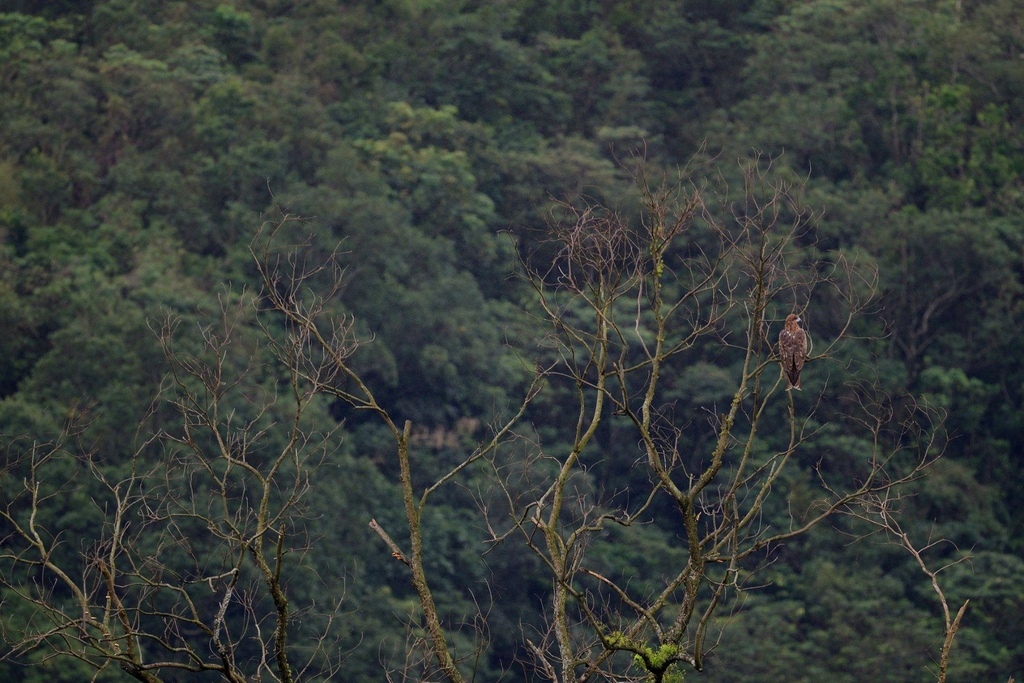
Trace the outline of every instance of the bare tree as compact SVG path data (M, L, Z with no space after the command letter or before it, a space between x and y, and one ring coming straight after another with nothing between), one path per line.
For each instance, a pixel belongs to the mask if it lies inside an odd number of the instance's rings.
M955 637L971 600L965 600L956 612L952 613L944 590L939 580L939 574L950 567L970 559L970 555L957 553L952 559L935 569L925 557L931 550L952 544L944 539L930 540L923 545L914 541L899 521L898 513L899 495L892 491L885 491L863 498L859 509L851 508L849 513L885 535L909 553L918 567L927 577L941 607L943 618L943 639L935 675L937 683L945 683L947 676L951 652Z
M848 391L865 415L858 424L872 437L873 449L863 454L863 467L844 481L832 481L822 470L814 508L784 529L764 524L765 504L808 437L808 418L824 398L816 399L799 415L793 393L783 394L769 334L788 311L826 307L831 337L809 360L823 363L840 348L853 322L869 305L876 275L835 252L812 262L805 255L813 217L799 205L792 185L770 179L768 170L754 162L747 170L739 202L723 190L719 207L709 207L707 187L678 182L652 185L641 163L634 174L644 205L637 225L603 205L563 202L551 231L559 246L555 261L543 270L526 266L537 296L540 319L550 327L536 353L537 378L520 407L471 453L441 477L417 487L410 447L411 423L398 424L337 348L335 324L324 317L323 301L310 292L308 270L272 257L273 229L256 253L269 306L282 314L317 349L303 379L355 409L375 413L393 435L408 529L405 547L373 520L370 524L397 560L407 565L421 605L427 645L443 678L464 681L435 605L423 556L422 516L434 493L483 460L492 467L496 489L480 494L492 542L512 542L517 537L542 560L552 581L544 631L525 642L540 677L556 681L671 679L681 663L702 670L717 609L742 583L767 549L805 533L838 512L921 476L935 454L926 414L870 401L865 392ZM633 592L628 582L601 572L589 558L610 525L625 529L653 521L679 529L687 561L654 594ZM709 351L734 365L732 399L709 420L710 453L685 452L693 425L677 419L664 395L680 371ZM587 485L588 470L608 454L598 434L610 422L631 430L649 485L603 495ZM531 436L524 418L542 386L575 398L576 412L555 425L567 445L555 450ZM788 440L775 445L761 436L763 421L781 401L788 416ZM663 499L669 499L674 519L655 518L664 515Z
M441 675L450 682L464 680L435 604L423 555L422 518L433 494L477 462L489 463L496 489L479 495L493 543L520 540L541 559L552 581L544 631L525 640L536 673L551 681L672 679L682 664L702 670L716 611L743 583L767 549L805 533L833 515L922 475L937 452L932 446L938 434L925 411L873 401L869 392L850 388L847 396L864 414L854 422L871 438L859 469L836 482L822 469L814 507L782 529L764 523L765 504L809 436L810 419L825 395L798 409L793 393L783 393L770 336L785 313L823 308L831 338L808 361L825 362L839 350L855 319L868 308L876 274L833 252L813 261L806 257L813 217L799 205L792 185L770 179L769 170L755 163L748 167L738 203L724 190L718 207L708 206L709 189L683 182L651 184L641 163L634 173L644 204L638 224L597 203L563 202L551 231L559 246L555 261L543 270L525 263L539 304L539 319L549 327L536 352L537 377L520 407L471 453L444 475L418 487L410 446L411 423L398 424L337 348L335 326L324 314L323 301L310 292L308 270L272 256L273 229L255 253L268 303L309 339L316 352L304 378L354 409L376 414L393 436L409 537L403 545L373 520L370 524L396 559L406 564L421 605L427 647ZM589 559L610 526L626 529L653 521L679 529L686 561L654 594L633 592L630 583L601 572ZM678 420L665 396L677 375L702 354L713 353L735 367L730 401L709 419L710 453L685 452L694 425ZM588 471L609 454L600 441L600 429L611 423L630 429L648 486L602 495L587 484ZM568 445L553 449L531 434L527 419L531 403L543 387L574 397L577 412L554 425ZM781 403L788 418L788 439L778 444L762 437L763 420ZM670 500L673 519L665 520L662 499Z
M199 330L201 346L194 354L177 349L177 321L169 320L157 331L172 372L153 411L173 409L178 417L176 426L145 437L124 467L109 462L74 439L79 430L69 429L64 437L50 444L13 442L7 448L3 474L11 485L4 487L0 519L5 523L0 578L8 592L35 607L32 621L14 644L14 654L36 648L80 659L100 673L114 664L139 681L156 683L181 672L213 672L233 683L267 680L293 683L308 670L327 676L340 664L336 645L325 640L342 595L318 615L326 627L300 648L289 644L293 618L304 611L290 604L285 587L309 541L304 537L302 504L313 471L332 447L333 433L311 428L305 416L317 388L299 381L309 348L301 334L269 339L276 363L272 369L257 361L253 348L238 348L237 327L253 318L255 298L244 293L232 304L224 303L219 322ZM93 503L101 509L103 522L93 538L66 539L45 526L41 518L48 501L77 489L84 474L101 485ZM253 377L266 372L283 373L290 394L280 396Z
M301 338L306 351L300 377L317 391L331 396L355 410L373 414L383 423L394 440L403 508L407 524L407 541L402 545L374 519L369 520L370 527L382 540L395 559L406 565L422 609L422 626L426 633L426 645L442 675L452 683L466 680L453 653L447 633L435 603L423 554L423 513L435 492L458 477L464 470L490 453L509 436L513 427L522 417L538 388L536 382L527 392L520 407L503 425L496 427L492 436L445 474L419 489L414 483L415 464L410 454L413 426L409 420L399 423L377 399L373 391L351 364L345 341L348 327L325 314L326 299L311 285L324 268L331 268L333 286L340 286L342 274L336 260L310 268L294 250L286 257L276 256L274 241L280 230L289 221L287 216L282 221L260 233L252 246L253 255L263 281L265 302L273 310L283 315L296 336ZM429 658L418 660L429 668Z
M543 376L576 401L576 414L562 424L562 446L553 449L537 441L530 465L536 471L528 486L520 475L510 476L510 462L490 458L506 504L491 507L492 541L509 541L515 534L544 561L552 581L546 631L527 643L541 678L554 681L619 680L673 681L682 663L700 671L714 639L709 638L717 609L736 591L767 549L800 535L849 506L921 476L935 452L923 447L907 466L905 429L892 430L893 423L917 425L924 414L871 413L875 450L863 454L863 466L845 481L831 481L822 471L813 511L783 529L765 524L764 508L808 436L808 420L823 396L806 405L783 391L770 337L789 311L829 307L833 337L808 361L825 363L841 345L855 318L865 310L876 277L835 253L813 262L804 257L813 217L800 207L791 185L771 180L767 170L755 163L747 169L741 200L709 207L707 188L681 182L652 185L640 165L635 177L642 193L643 210L637 226L602 205L565 202L552 232L562 247L550 269L530 271L544 319L551 325L542 353L549 359ZM631 578L604 574L592 558L610 526L628 529L652 522L678 530L687 560L652 593L633 590ZM731 400L713 413L707 425L710 453L687 452L696 426L678 418L671 401L664 398L686 366L710 351L733 368ZM625 455L608 452L599 442L599 432L609 421L628 431L649 486L603 495L586 485L587 472L603 459ZM761 437L766 418L779 403L787 406L789 439L779 444ZM914 433L915 438L929 441L935 433Z
M652 183L642 163L633 170L642 206L635 220L594 202L566 201L551 228L558 254L546 267L524 260L543 330L534 349L520 343L533 377L520 403L492 425L488 436L447 471L432 477L413 449L414 424L396 419L357 369L352 319L330 315L344 277L336 254L315 254L301 245L280 247L289 216L261 230L251 248L262 282L262 292L205 332L203 358L174 350L174 322L160 330L173 371L168 389L180 416L180 427L144 441L128 473L113 479L89 454L78 458L105 485L107 524L75 570L54 552L61 542L41 528L34 515L49 488L40 473L55 457L70 457L63 443L11 452L7 467L25 482L0 512L9 529L4 558L9 566L3 580L47 620L18 647L45 646L102 668L116 663L139 680L155 682L165 670L212 671L229 680L298 680L304 672L289 637L294 612L283 579L291 555L305 547L301 505L316 465L332 448L333 432L313 429L303 416L320 394L377 419L392 438L405 527L397 530L366 520L396 561L404 564L419 602L417 649L388 679L437 678L459 683L472 677L452 648L453 628L438 612L424 551L423 517L440 488L461 483L472 469L488 468L494 488L477 491L491 543L522 543L544 566L551 585L541 630L524 638L530 666L544 681L677 680L684 665L700 671L714 643L715 616L775 546L807 532L825 520L921 476L938 451L927 414L899 403L877 401L863 387L843 389L871 446L839 472L820 467L814 502L783 526L769 524L767 507L815 429L812 417L832 400L826 391L784 392L771 338L786 314L795 310L824 322L809 368L830 363L870 302L876 275L837 252L808 257L814 217L799 204L796 186L772 178L769 168L753 163L738 196L687 181ZM612 527L628 534L650 523L673 531L682 562L665 576L645 577L644 588L602 569L598 552ZM259 391L235 378L256 371L232 350L234 320L258 310L288 397ZM686 370L714 362L731 384L725 403L705 405L707 424L696 423L674 410ZM624 488L608 491L592 485L591 471L608 458L626 458L638 475ZM327 640L316 640L307 659L329 673L338 663ZM560 415L532 411L542 390L558 394ZM629 435L614 448L602 440L610 428ZM228 396L243 396L248 410L232 411Z

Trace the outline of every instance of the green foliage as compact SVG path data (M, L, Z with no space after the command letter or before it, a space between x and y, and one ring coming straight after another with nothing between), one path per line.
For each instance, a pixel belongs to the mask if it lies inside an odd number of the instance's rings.
M251 59L250 50L256 37L253 19L250 13L238 10L228 4L219 4L213 10L210 17L210 24L215 44L228 58L234 64L239 65Z
M596 197L632 216L639 205L624 169L640 147L653 170L686 165L694 154L730 160L763 149L780 176L809 177L806 200L823 211L793 259L846 256L879 266L879 298L847 347L807 365L807 385L823 392L795 473L764 512L768 528L805 513L823 475L852 471L873 446L849 431L853 397L832 388L856 377L947 411L948 454L904 505L916 538L948 537L976 557L938 574L954 601L972 600L953 654L952 675L967 680L1024 678L1019 622L1024 526L1024 475L1017 463L1024 444L1024 259L1024 111L1019 6L1010 0L975 3L893 0L778 2L461 2L160 3L142 0L7 4L0 28L0 433L16 439L52 440L70 420L81 427L71 453L96 452L114 472L134 449L139 425L171 430L167 409L150 410L168 369L153 331L170 314L191 332L209 325L221 299L243 298L256 285L247 246L265 216L279 210L301 217L286 238L309 262L320 263L340 244L345 283L327 309L353 318L362 343L352 362L394 413L424 428L414 454L428 472L443 471L485 433L458 430L489 423L516 402L531 371L520 355L534 343L528 289L515 276L517 261L551 262L552 198ZM926 680L941 628L930 588L908 559L865 542L843 545L819 537L780 551L762 579L770 588L731 607L711 669L716 680ZM318 475L306 532L316 547L291 583L297 600L347 594L342 630L346 680L380 681L379 658L401 651L413 597L402 572L365 523L400 519L391 452L363 415L323 403L311 413L322 426L344 422L342 446ZM523 631L544 626L534 608L552 588L534 561L501 543L485 554L471 513L487 485L480 472L466 472L465 488L438 494L438 509L425 520L440 602L453 620L481 603L493 619L478 665L479 681L518 676ZM736 361L724 347L692 348L666 380L668 407L694 423L717 419L730 396ZM594 558L601 571L654 592L661 574L686 560L671 530L652 524L612 531ZM41 513L71 552L101 520L100 493L68 459L53 474L82 485ZM620 492L638 475L633 447L612 419L581 488ZM0 669L4 681L88 680L91 672L32 652ZM636 645L639 668L674 681L684 674L670 646ZM572 413L572 395L551 386L530 415L538 430ZM787 440L785 406L769 406L758 463ZM238 365L270 363L254 320L241 326ZM246 385L250 398L283 392L286 379L269 370ZM806 311L816 344L836 334L833 310ZM693 430L678 443L680 458L705 458L710 447ZM18 631L30 617L5 595L4 630ZM662 273L670 289L679 275L668 260ZM938 562L958 559L958 551L943 545ZM245 415L254 405L240 398L230 409ZM697 235L684 249L709 249ZM481 583L499 586L484 600ZM95 680L120 680L111 669Z

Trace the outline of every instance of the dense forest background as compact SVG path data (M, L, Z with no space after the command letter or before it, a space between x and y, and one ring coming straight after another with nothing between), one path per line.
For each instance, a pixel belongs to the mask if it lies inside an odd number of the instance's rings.
M260 286L248 248L260 225L285 211L325 254L340 243L347 275L334 304L369 339L356 361L384 404L420 429L418 458L452 461L479 436L475 428L518 400L528 378L513 343L528 321L532 289L518 274L517 254L543 254L552 199L583 194L629 211L637 189L620 161L640 149L654 170L690 166L720 182L740 183L738 161L760 153L778 175L803 179L802 200L819 211L806 250L844 250L878 266L879 296L838 365L810 364L797 406L840 373L861 373L946 411L947 451L903 501L904 527L923 543L943 537L935 563L971 556L939 575L952 604L971 600L953 651L951 679L1000 682L1024 676L1024 306L1024 14L1015 0L522 0L208 1L88 0L40 3L0 1L0 432L12 439L56 439L71 416L87 416L76 439L114 469L130 459L142 426L162 417L150 409L169 369L156 332L170 312L185 343L229 302ZM722 638L703 675L711 681L929 681L942 638L942 621L932 588L909 555L878 536L856 542L842 529L822 528L766 557L758 589L722 616ZM324 400L315 420L341 426L339 446L318 472L309 515L316 551L304 557L321 585L294 586L298 594L344 594L341 680L375 682L403 648L416 603L404 572L366 523L400 517L392 464L377 426ZM469 491L453 487L425 522L437 600L451 614L471 614L486 601L487 631L476 680L531 680L519 649L548 587L521 549L483 546ZM43 512L72 551L103 516L87 485L53 501ZM650 577L679 555L671 532L652 528L644 541L603 558L618 574ZM679 410L696 414L728 398L721 387L730 370L710 357L673 383ZM76 666L34 651L0 664L4 681L87 681ZM825 429L799 457L807 473L830 447L857 459L857 443L830 443ZM266 352L257 323L242 320L235 333L257 358ZM614 489L629 468L594 468L595 485ZM3 631L16 634L25 613L6 597ZM559 415L557 392L534 406L537 416ZM812 333L830 314L810 307L804 317ZM631 446L602 436L608 455Z

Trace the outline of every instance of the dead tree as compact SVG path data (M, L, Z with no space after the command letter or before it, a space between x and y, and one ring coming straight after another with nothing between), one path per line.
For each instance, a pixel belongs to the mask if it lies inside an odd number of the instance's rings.
M263 277L267 304L310 340L313 361L303 378L354 409L375 414L393 435L407 525L402 541L373 521L371 526L395 558L405 564L421 605L425 645L441 676L452 682L464 680L435 604L423 555L422 518L434 492L456 481L472 464L486 462L493 470L495 488L479 495L492 542L521 542L540 559L552 582L544 632L524 641L540 678L561 682L594 680L671 680L684 664L699 671L712 644L717 610L744 584L767 550L801 535L836 514L921 476L940 450L933 447L940 434L927 413L892 402L875 402L869 392L852 386L847 393L864 412L854 422L874 445L861 454L859 469L843 480L821 471L814 506L783 529L762 524L765 507L809 435L809 419L824 398L799 402L782 387L772 336L787 313L826 307L832 335L813 351L809 363L828 363L871 301L876 275L838 253L808 258L813 217L798 204L793 185L771 179L769 170L755 163L748 168L739 198L685 182L651 184L641 163L634 174L644 205L638 223L598 204L566 201L550 229L559 246L555 261L541 270L524 261L536 294L538 322L547 328L527 361L537 374L518 410L445 475L417 487L410 447L411 424L397 422L337 347L335 329L298 261L272 257L273 229L253 252ZM589 559L610 525L624 530L654 521L678 528L686 560L653 594L632 592L630 583L601 573ZM678 421L664 395L672 377L710 347L733 365L731 399L709 419L709 453L682 452L690 424ZM632 456L646 472L649 485L604 497L583 484L595 462L611 456L599 441L600 428L612 422L627 426L638 449ZM576 412L555 425L560 446L548 446L530 433L530 406L545 387L573 397ZM782 403L789 436L779 445L764 439L764 417ZM671 520L652 518L662 499L670 500Z
M772 338L787 313L828 306L834 332L809 358L809 364L827 363L869 301L876 274L835 253L813 261L806 257L813 217L799 205L792 185L770 179L768 169L752 164L737 202L724 190L716 207L707 188L684 182L652 185L640 165L635 176L642 195L641 219L633 222L597 203L565 202L551 231L561 248L548 270L527 269L549 332L538 352L546 359L544 379L575 399L575 414L565 419L554 447L537 440L528 466L490 457L504 504L490 504L493 542L523 542L541 559L552 581L544 632L527 643L540 678L560 682L599 680L676 680L682 665L700 671L713 644L716 611L738 591L768 549L805 533L838 512L922 475L936 451L925 446L908 455L909 436L928 442L936 436L925 413L872 412L874 450L863 453L856 476L838 482L822 473L813 512L780 529L764 523L764 509L804 444L817 400L799 400L783 390ZM591 560L612 525L626 531L650 522L676 529L687 560L652 593L633 590L631 580L603 574ZM710 452L685 452L695 426L677 416L665 394L675 375L711 348L731 367L731 400L714 410L705 428ZM647 487L603 494L585 485L588 471L610 457L628 457L647 473ZM766 415L779 404L787 406L789 436L781 445L764 439ZM629 434L636 451L609 453L599 441L600 430L610 422ZM510 471L532 467L530 482Z
M177 413L173 425L144 437L129 462L120 467L76 441L74 428L53 443L15 441L7 446L0 517L4 535L0 576L9 600L14 596L32 607L32 620L13 642L14 655L35 649L80 660L99 672L115 665L140 682L155 683L184 672L213 673L232 683L266 680L293 683L309 669L322 677L337 669L339 657L333 643L311 636L311 645L295 649L289 641L294 616L309 608L291 604L285 586L309 540L304 537L302 503L317 466L331 449L334 433L312 428L305 416L318 388L300 381L309 342L300 334L271 339L274 373L282 372L290 393L283 396L251 378L268 370L251 348L238 348L239 327L254 321L254 297L244 294L222 308L220 321L201 329L194 352L179 349L177 322L169 319L157 332L171 370L155 410ZM56 498L79 489L87 476L99 486L91 502L101 509L103 522L91 538L66 539L44 524L45 507ZM342 599L321 614L326 634Z
M304 414L321 394L377 419L392 437L405 527L393 530L366 519L396 561L404 564L420 605L424 676L459 683L468 679L453 651L450 627L438 612L424 555L423 518L436 493L480 466L493 472L493 489L478 492L491 543L520 543L539 558L551 585L541 632L523 639L538 677L550 681L676 680L684 666L700 671L713 644L717 613L745 584L767 551L857 504L921 476L938 451L925 414L868 398L862 389L845 390L866 409L859 423L873 445L839 475L820 469L814 505L782 527L765 524L765 510L805 446L815 413L827 399L810 378L799 398L783 389L772 338L785 315L796 310L831 321L808 360L808 369L828 363L870 301L875 275L836 252L808 257L813 219L786 184L755 163L748 168L738 196L687 181L652 183L641 163L634 172L642 207L636 220L595 203L566 201L552 227L558 255L549 266L525 268L536 295L537 344L517 341L534 378L508 416L448 471L427 481L411 447L413 424L396 419L356 368L352 319L329 315L344 275L335 257L277 245L289 217L261 230L251 247L262 291L204 333L204 352L195 356L175 350L173 321L160 331L173 372L168 390L180 417L178 427L145 439L128 471L112 479L95 458L58 444L10 450L8 468L24 485L3 491L5 587L35 607L40 620L19 644L80 658L98 669L117 664L139 680L155 683L165 671L217 672L225 680L298 680L303 672L289 638L293 610L282 579L292 551L303 548L301 504L318 461L331 449L335 434L308 425ZM53 488L40 474L54 458L76 458L104 485L106 524L77 566L56 558L61 540L42 528L34 513ZM601 570L594 557L612 527L628 533L646 523L674 529L683 561L650 592ZM709 418L703 426L676 415L670 394L677 377L703 358L716 360L731 384L725 404L705 406ZM232 349L235 320L259 312L287 397L237 381L252 370ZM589 472L607 458L625 458L644 474L625 490L605 492L588 485ZM557 419L530 411L544 390L568 396ZM336 668L329 642L316 640L317 674ZM629 434L627 449L602 444L602 430L613 425ZM529 422L545 422L555 441L540 440ZM248 407L239 413L228 406L237 391ZM785 427L766 428L773 411Z
M970 554L956 552L953 558L935 569L925 556L929 551L952 544L944 539L932 540L923 544L915 542L899 521L899 494L894 491L885 491L863 498L857 508L851 507L847 512L874 530L870 533L882 533L889 540L907 551L923 574L927 577L941 607L943 618L943 639L940 647L936 673L936 683L946 683L953 643L971 600L965 600L956 612L952 612L944 590L939 580L939 574L946 569L970 559Z

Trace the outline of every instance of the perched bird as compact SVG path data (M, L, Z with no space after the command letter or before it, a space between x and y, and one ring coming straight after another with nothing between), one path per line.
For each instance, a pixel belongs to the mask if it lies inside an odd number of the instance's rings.
M801 318L795 314L789 314L786 319L784 327L779 336L779 355L783 371L787 378L787 390L794 389L801 390L800 374L806 358L807 340L805 331L800 327Z

